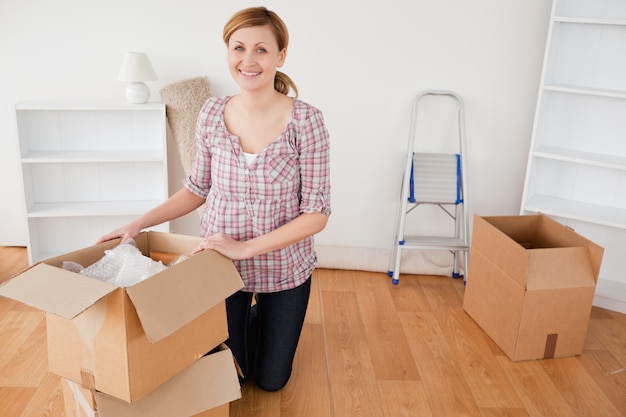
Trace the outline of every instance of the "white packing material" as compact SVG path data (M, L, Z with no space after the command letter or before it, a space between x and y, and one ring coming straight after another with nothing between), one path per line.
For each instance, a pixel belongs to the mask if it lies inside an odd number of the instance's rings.
M141 253L141 251L137 248L134 240L130 239L112 249L105 251L105 256L95 263L85 268L73 262L64 262L63 267L65 269L77 271L81 274L113 284L122 288L125 288L137 284L145 279L162 271L168 268L160 261L155 261Z

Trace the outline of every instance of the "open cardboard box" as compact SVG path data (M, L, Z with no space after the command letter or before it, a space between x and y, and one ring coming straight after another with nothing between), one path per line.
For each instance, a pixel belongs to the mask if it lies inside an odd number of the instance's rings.
M475 214L474 219L467 281L464 297L463 308L506 354L511 359L515 361L578 355L582 353L603 252L602 248L545 215L479 217Z
M33 266L0 287L0 295L17 300L46 312L49 371L78 383L83 386L129 402L135 401L147 394L227 339L228 335L224 300L244 286L231 260L213 251L205 250L131 287L120 288L105 282L62 269L63 261L73 261L85 266L91 265L103 257L105 250L115 247L120 240L114 240L43 261ZM142 233L135 239L138 247L146 257L153 253L189 254L199 243L201 238L150 231Z
M114 417L118 416L131 417L229 417L229 403L242 397L235 364L230 350L223 345L218 351L203 357L138 401L130 403L108 396L99 392L83 388L75 382L62 378L66 415L70 417Z

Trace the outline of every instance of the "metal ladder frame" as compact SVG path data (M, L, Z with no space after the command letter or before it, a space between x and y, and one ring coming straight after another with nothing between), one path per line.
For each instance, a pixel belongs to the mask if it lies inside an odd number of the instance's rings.
M456 278L460 277L458 262L459 253L464 252L464 280L467 280L467 268L469 255L467 201L467 185L465 147L464 104L460 96L452 91L440 90L427 90L420 93L414 100L411 116L411 121L405 170L402 185L401 198L396 218L389 270L388 274L392 279L394 286L399 283L400 269L402 250L407 249L430 250L450 250L454 255L452 276ZM459 154L429 154L415 152L415 141L419 101L426 96L450 97L458 103L458 118ZM415 172L417 163L428 165L428 159L432 159L433 171L429 171L431 177L441 173L437 165L450 172L452 162L447 161L451 155L455 155L456 163L456 177L455 196L444 198L441 202L435 198L426 198L430 201L418 201L415 197ZM414 236L405 235L406 218L409 213L422 204L434 204L448 214L455 222L455 232L453 237L423 236ZM447 209L449 205L455 205L454 213ZM430 167L423 168L428 171Z

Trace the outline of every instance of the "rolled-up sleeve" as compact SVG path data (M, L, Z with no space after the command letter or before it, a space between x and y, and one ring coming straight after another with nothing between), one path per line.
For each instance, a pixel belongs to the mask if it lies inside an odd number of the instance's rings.
M301 188L300 209L301 213L321 212L327 215L331 215L330 192L330 145L329 134L324 122L322 112L314 107L308 107L306 116L301 120L298 133L298 137L300 164Z
M197 119L195 131L195 140L196 152L192 172L183 181L183 186L193 193L201 197L206 198L211 186L211 158L209 144L207 138L213 112L210 109L216 105L215 99L209 99L203 106Z

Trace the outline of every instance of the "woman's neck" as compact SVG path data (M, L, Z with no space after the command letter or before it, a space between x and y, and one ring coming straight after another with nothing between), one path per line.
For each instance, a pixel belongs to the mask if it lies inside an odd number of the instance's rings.
M257 91L253 92L249 91L243 91L239 93L237 100L241 109L248 113L263 113L271 110L273 106L277 104L280 100L282 95L273 89L270 91Z

